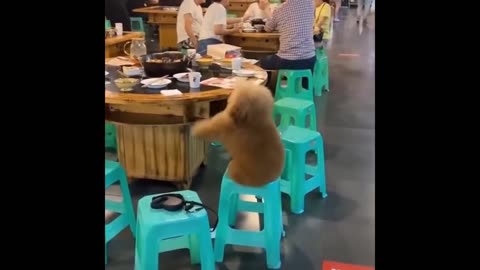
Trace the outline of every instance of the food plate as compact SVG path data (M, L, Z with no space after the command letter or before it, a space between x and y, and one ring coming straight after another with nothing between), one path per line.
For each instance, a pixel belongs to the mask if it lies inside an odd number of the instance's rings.
M106 77L109 73L110 72L105 71L105 75Z
M234 75L242 77L251 77L255 75L255 71L244 69L240 69L242 70L234 70L232 71Z
M256 29L254 28L245 28L241 31L248 33L251 33L256 31Z
M171 80L167 79L160 79L159 81L159 78L151 78L143 80L140 82L145 85L151 83L152 81L156 81L152 84L148 85L148 88L161 88L165 87L172 82Z
M189 74L188 72L184 72L182 73L178 73L173 75L173 77L179 81L180 82L189 82Z

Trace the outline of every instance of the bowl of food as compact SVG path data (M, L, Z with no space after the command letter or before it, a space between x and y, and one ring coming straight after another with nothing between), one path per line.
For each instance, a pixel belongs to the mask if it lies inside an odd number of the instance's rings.
M213 62L213 58L209 57L204 57L206 56L202 57L198 59L196 59L197 64L202 68L208 68Z
M250 22L253 27L255 27L257 25L265 25L265 20L261 18L255 18L250 21L252 22Z
M225 59L221 59L220 62L221 66L225 68L231 68L232 64L232 60L234 59L231 58L223 58Z
M171 75L185 71L187 67L188 61L187 56L177 51L167 51L165 52L158 52L152 53L142 56L141 60L142 66L143 64L145 74L149 77L161 77L167 75Z
M115 85L122 91L129 91L133 90L133 87L137 85L139 83L139 79L135 78L118 78L114 80Z
M261 32L264 31L265 27L264 25L260 24L256 24L254 27L257 32Z

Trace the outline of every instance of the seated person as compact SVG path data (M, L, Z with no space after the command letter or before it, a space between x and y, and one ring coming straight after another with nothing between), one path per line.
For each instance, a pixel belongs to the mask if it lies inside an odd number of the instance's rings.
M201 26L203 21L203 11L201 5L206 0L183 0L179 8L177 19L176 32L177 30L177 46L179 50L192 48L196 49L198 45L198 39L200 31Z
M260 1L250 4L243 16L243 21L247 21L250 19L256 19L258 18L263 19L267 19L271 18L274 6L270 4L268 0L258 0Z
M229 0L213 0L213 2L208 8L204 16L204 19L201 27L199 39L198 44L197 53L203 56L207 53L207 46L210 45L219 44L223 43L223 35L232 33L239 32L241 28L237 24L242 22L242 18L227 18L227 13L226 8L229 4ZM234 24L234 27L231 29L227 29L227 24Z
M265 27L265 31L270 32L278 29L280 36L280 46L277 54L267 56L261 59L257 64L263 68L268 70L289 69L295 70L302 69L309 69L313 71L316 59L315 54L315 50L313 38L313 30L312 23L314 20L314 2L311 0L288 0L274 10L271 19L267 20Z

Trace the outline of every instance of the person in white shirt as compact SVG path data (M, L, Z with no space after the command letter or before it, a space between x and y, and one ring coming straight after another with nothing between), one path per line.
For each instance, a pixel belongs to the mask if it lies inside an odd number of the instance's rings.
M197 53L201 54L202 56L206 54L208 45L218 44L223 43L223 35L237 32L241 29L238 24L242 22L242 18L227 18L227 13L226 8L229 4L229 0L213 0L211 5L208 8L205 14L202 26L201 27L197 51ZM233 29L227 29L227 24L234 24Z
M263 19L267 19L271 18L274 6L270 4L268 0L258 0L260 1L250 4L243 16L243 21L246 21L250 19L255 19L259 18Z
M176 28L177 34L177 46L179 50L193 48L197 48L198 44L198 39L200 32L201 26L203 22L203 12L201 4L205 3L205 0L183 0L180 6L178 11Z

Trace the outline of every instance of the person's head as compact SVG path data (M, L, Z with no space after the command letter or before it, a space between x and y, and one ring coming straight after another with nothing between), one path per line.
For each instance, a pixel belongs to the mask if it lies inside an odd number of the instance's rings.
M269 0L258 0L258 3L261 5L265 5L269 3Z
M229 0L212 0L213 3L217 3L221 4L226 8L227 8L229 4Z

